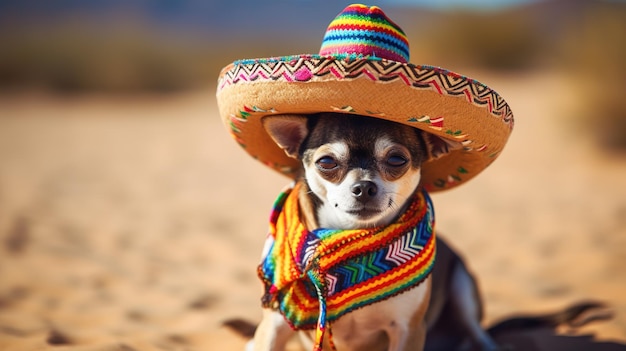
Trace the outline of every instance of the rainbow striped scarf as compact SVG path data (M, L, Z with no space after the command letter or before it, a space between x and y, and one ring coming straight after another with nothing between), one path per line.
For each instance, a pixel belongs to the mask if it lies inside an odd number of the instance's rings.
M299 190L298 186L286 189L276 200L270 220L270 229L258 273L265 286L265 293L262 300L264 307L278 309L293 329L316 329L315 350L321 350L325 332L328 332L328 342L333 350L332 335L326 324L355 309L389 298L418 285L426 279L432 270L435 258L434 211L429 196L425 191L418 191L406 211L393 223L387 226L367 229L347 230L317 229L309 232L300 220L298 198Z

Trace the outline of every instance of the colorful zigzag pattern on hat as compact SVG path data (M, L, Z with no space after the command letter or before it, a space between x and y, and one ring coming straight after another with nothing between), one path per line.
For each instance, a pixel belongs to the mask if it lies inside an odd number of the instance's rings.
M375 6L371 7L358 4L349 6L332 21L326 31L320 51L320 55L352 54L362 55L366 57L378 57L404 63L409 62L409 46L407 38L402 29L387 17L381 9Z

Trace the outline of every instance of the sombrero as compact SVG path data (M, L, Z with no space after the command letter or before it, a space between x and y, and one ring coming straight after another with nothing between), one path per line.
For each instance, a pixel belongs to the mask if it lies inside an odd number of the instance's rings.
M463 147L454 150L442 157L426 162L422 167L422 183L428 191L443 190L462 184L479 173L494 161L501 152L512 130L514 123L513 115L506 101L492 89L477 81L441 68L409 63L408 41L402 29L388 18L380 8L355 4L347 7L331 22L325 34L319 54L310 54L236 61L222 69L218 81L217 100L221 117L234 139L253 157L276 171L293 178L298 175L301 165L277 146L264 129L261 120L268 115L310 114L322 112L335 112L379 118L408 125L460 143Z

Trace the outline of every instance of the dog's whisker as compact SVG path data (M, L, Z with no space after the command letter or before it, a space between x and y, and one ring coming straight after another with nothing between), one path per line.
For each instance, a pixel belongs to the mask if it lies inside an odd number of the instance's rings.
M389 208L390 207L391 208L395 211L399 210L400 206L398 206L398 204L396 202L392 201L391 200Z

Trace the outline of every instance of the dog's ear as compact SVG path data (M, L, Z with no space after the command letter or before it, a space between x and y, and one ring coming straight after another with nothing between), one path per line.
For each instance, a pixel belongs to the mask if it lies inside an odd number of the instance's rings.
M454 150L461 149L463 145L459 142L453 141L449 139L440 137L430 133L424 131L423 135L427 150L429 158L427 159L432 160L437 159L450 152Z
M262 122L265 129L278 146L283 149L288 156L295 158L297 158L300 147L308 134L307 117L303 115L276 115L263 118Z

